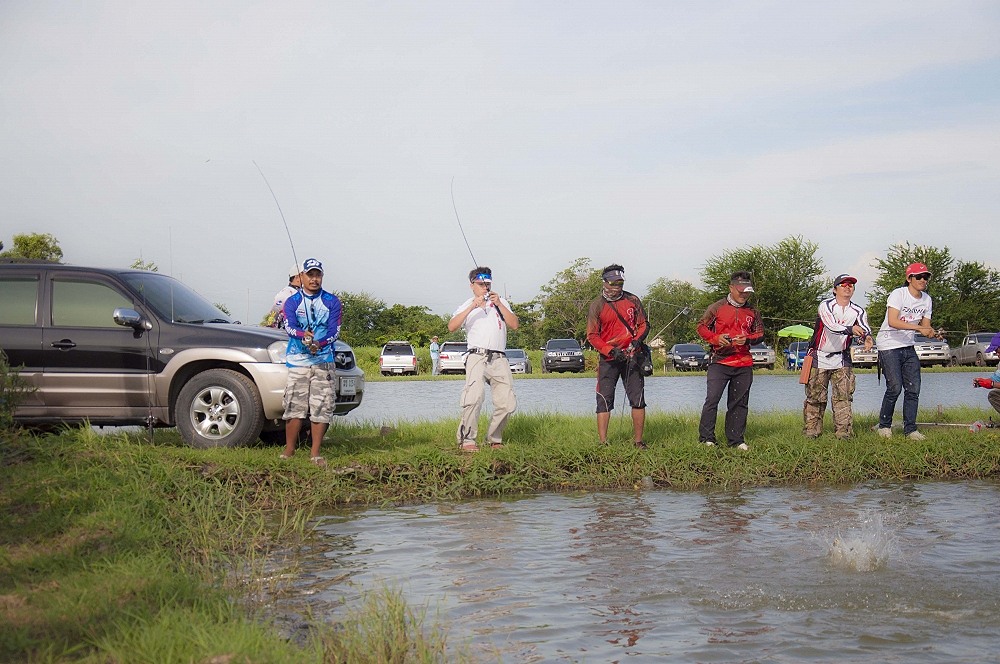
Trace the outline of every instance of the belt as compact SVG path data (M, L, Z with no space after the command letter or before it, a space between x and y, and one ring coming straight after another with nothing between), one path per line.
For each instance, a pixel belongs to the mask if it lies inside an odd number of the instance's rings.
M504 351L493 350L482 348L469 348L467 351L468 354L485 355L488 361L492 361L493 358L498 355L501 356L506 357Z

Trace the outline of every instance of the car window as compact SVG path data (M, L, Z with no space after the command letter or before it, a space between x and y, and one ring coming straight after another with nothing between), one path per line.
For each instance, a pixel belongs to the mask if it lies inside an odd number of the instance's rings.
M704 348L697 344L678 344L676 347L677 351L684 352L704 352Z
M413 348L408 344L388 344L384 347L383 354L394 355L413 355Z
M442 345L441 350L443 352L465 352L467 349L467 343L463 342L446 342Z
M917 343L942 343L938 340L929 338L918 333L914 335L914 341Z
M53 283L52 298L52 325L62 327L117 327L112 314L116 308L131 308L134 304L119 292L104 284L94 282L74 281L55 279Z
M519 359L525 357L524 351L519 349L509 349L505 352L508 358L515 358Z
M36 324L36 307L39 281L37 277L11 277L0 279L0 325L28 325L32 326Z
M567 340L550 340L548 344L549 349L555 350L568 349L573 349L575 350L580 348L579 343L575 340L569 339Z
M212 322L229 323L233 321L210 302L181 282L166 275L146 272L122 273L121 278L140 295L143 303L149 305L162 318L179 323L199 323Z

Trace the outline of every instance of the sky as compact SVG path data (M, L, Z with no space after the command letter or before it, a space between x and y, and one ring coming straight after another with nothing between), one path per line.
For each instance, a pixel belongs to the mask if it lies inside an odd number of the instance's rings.
M0 14L0 237L8 246L15 233L50 233L58 239L67 263L125 268L140 258L181 279L246 322L260 321L295 261L316 256L326 265L325 287L449 314L470 294L466 276L475 262L494 268L495 288L517 302L530 300L558 273L583 256L596 268L615 262L625 265L628 290L641 294L660 276L699 284L705 260L741 247L774 244L793 234L816 243L828 275L852 272L862 295L874 282L873 261L899 242L950 248L954 258L1000 269L996 235L1000 190L1000 3L993 1L502 2L103 1L2 0Z

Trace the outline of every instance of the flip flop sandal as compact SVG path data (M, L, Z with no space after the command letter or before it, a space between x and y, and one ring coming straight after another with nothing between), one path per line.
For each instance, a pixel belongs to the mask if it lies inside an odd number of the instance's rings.
M490 448L493 449L502 449L504 446L504 444L499 442L493 442L495 443L490 443Z
M479 449L478 445L473 441L464 441L460 446L460 450L463 452L477 452Z
M283 460L287 460L293 458L293 456L291 455L286 455L283 451L279 456L279 458Z
M315 456L310 459L311 463L312 463L319 467L325 467L327 464L326 460L321 456Z

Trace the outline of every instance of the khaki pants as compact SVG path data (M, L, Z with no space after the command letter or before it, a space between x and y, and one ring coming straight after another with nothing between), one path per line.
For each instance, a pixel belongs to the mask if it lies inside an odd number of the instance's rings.
M847 438L852 434L853 422L852 404L856 381L851 367L843 367L836 369L812 369L809 380L805 388L805 399L803 411L804 421L804 435L811 437L819 436L822 432L828 394L828 388L832 383L832 407L835 435L839 438Z
M485 385L490 385L493 404L493 414L487 434L487 444L501 443L503 431L509 417L516 409L517 403L513 388L513 380L507 358L499 353L492 353L492 360L483 355L470 353L466 359L466 383L461 395L461 422L457 434L458 445L468 441L476 442L478 427L478 420L485 396Z

